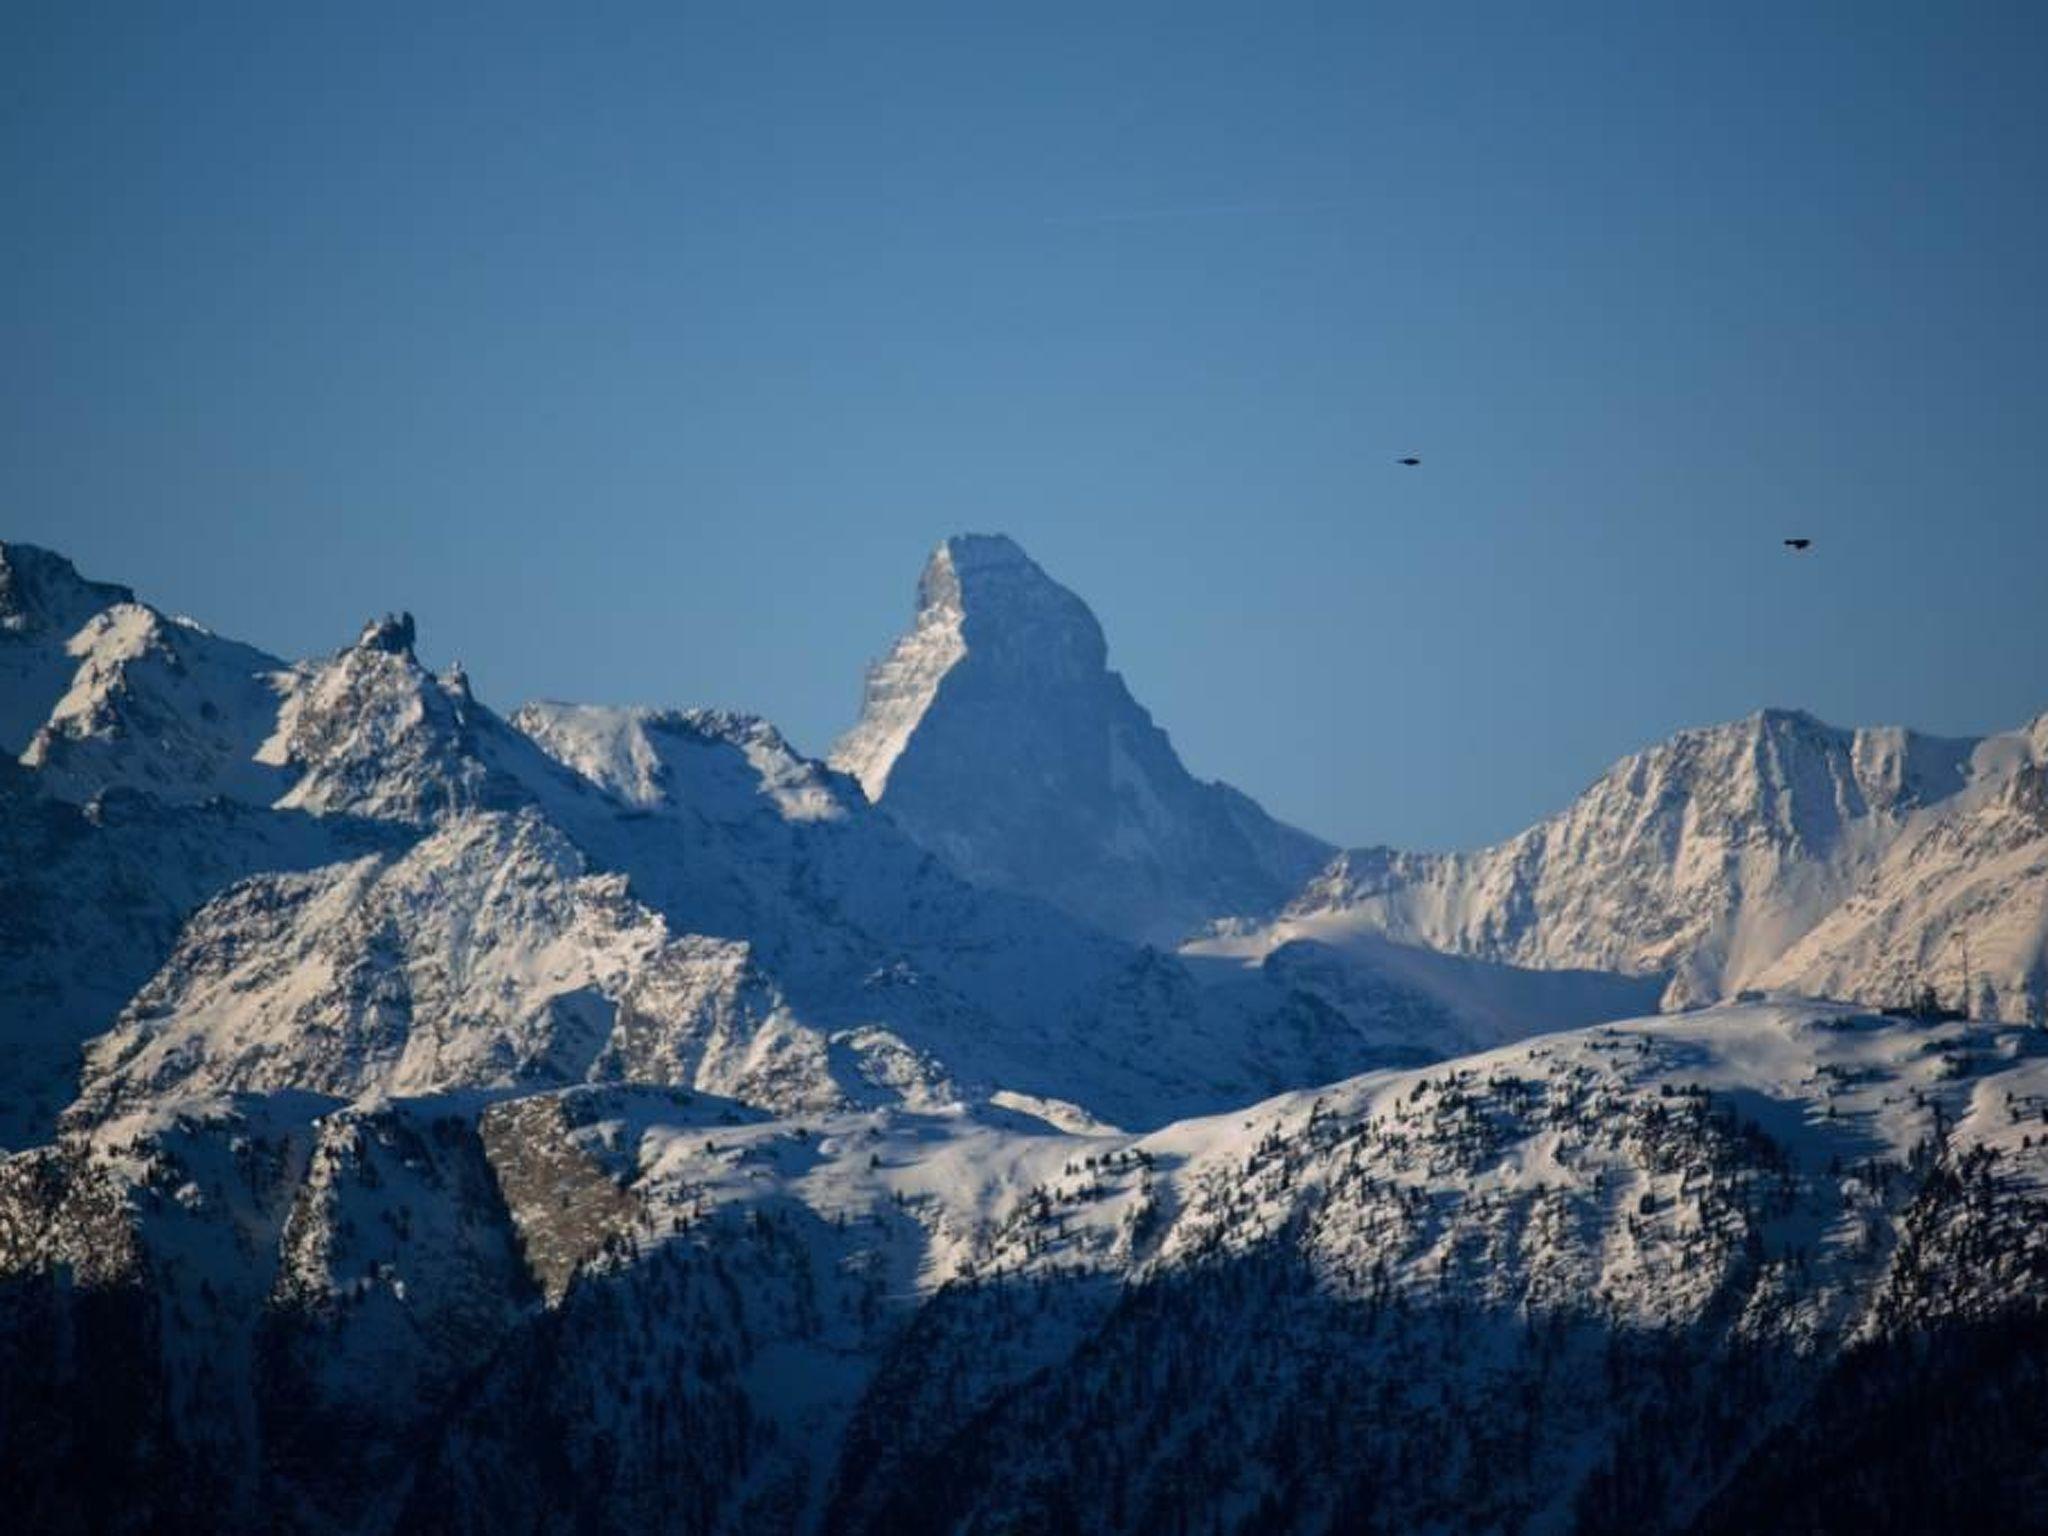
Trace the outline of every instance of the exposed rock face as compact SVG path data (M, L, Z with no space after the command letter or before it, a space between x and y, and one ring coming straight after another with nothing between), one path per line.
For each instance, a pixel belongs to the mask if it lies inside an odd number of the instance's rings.
M390 614L367 622L358 639L357 646L396 655L410 655L416 643L416 628L413 616L409 611L394 615Z
M972 881L1040 896L1112 932L1166 944L1218 915L1269 910L1329 853L1316 839L1275 822L1239 791L1189 776L1170 743L1108 665L1104 633L1083 601L1050 579L1007 537L964 535L941 544L922 573L914 626L870 673L862 717L831 757L907 830Z

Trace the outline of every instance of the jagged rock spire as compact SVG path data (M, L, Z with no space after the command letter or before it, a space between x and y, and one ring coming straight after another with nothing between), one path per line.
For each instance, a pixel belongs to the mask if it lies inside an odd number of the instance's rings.
M357 640L358 648L377 650L392 654L405 655L413 653L416 637L416 628L413 616L408 610L394 615L390 613L366 623Z

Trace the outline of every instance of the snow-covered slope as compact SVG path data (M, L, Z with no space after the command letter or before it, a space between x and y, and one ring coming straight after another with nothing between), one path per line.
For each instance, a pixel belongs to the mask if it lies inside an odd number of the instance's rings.
M1005 1025L968 1050L954 1024L912 1037L953 1065L955 1079L1079 1102L1091 1113L1128 1124L1148 1123L1215 1090L1225 1102L1386 1062L1430 1060L1544 1029L1641 1012L1652 992L1622 978L1562 978L1384 946L1382 954L1355 954L1335 986L1301 955L1168 957L1135 951L1029 899L969 886L869 809L849 778L803 759L765 722L719 713L630 710L544 704L522 708L514 722L559 761L575 768L631 813L590 818L586 806L558 806L554 813L606 866L629 872L636 891L681 927L744 938L788 979L809 964L790 936L807 912L829 912L865 939L885 939L899 957L884 970L860 972L864 992L886 975L892 987L936 985ZM808 996L847 995L851 973L841 973ZM985 1051L1009 1040L1017 1053L998 1066L985 1064Z
M1158 1530L1215 1523L1228 1530L1675 1528L1762 1496L1783 1440L1855 1382L1869 1417L1937 1368L1952 1387L1986 1372L1945 1510L2023 1510L2042 1452L2026 1435L2024 1349L1979 1366L1952 1336L2029 1340L2048 1290L2048 1037L2007 1026L1910 1025L1819 1004L1724 1009L1563 1034L1419 1071L1379 1073L1143 1134L1070 1133L997 1105L929 1112L886 1106L774 1118L722 1097L619 1085L337 1106L289 1092L167 1111L143 1105L0 1164L1 1416L44 1393L40 1434L3 1443L17 1513L36 1520L84 1468L160 1524L196 1500L230 1511L291 1506L307 1524L358 1531L621 1525L688 1531ZM102 1405L89 1383L119 1357L122 1394ZM1917 1482L1913 1455L1863 1476ZM94 1297L48 1281L74 1267Z
M42 793L33 774L0 760L0 1147L46 1138L57 1114L76 1092L79 1044L111 1025L125 1003L173 951L186 920L218 891L255 872L306 869L362 852L375 838L353 823L264 813L233 805L167 806L145 795L115 789L82 807Z
M1019 1528L1312 1530L1673 1529L1747 1501L1778 1430L1852 1371L1865 1423L1912 1400L1891 1373L1904 1361L1943 1358L1947 1330L1977 1330L2039 1349L2048 1248L2036 1223L2048 1208L2048 1052L2039 1033L1951 1026L1927 1032L1828 1008L1735 1009L1559 1036L1418 1073L1368 1077L1075 1159L1012 1205L964 1286L934 1299L876 1375L842 1454L831 1524L861 1531ZM1944 1470L1979 1486L1941 1501L1951 1518L1901 1528L1945 1528L1976 1499L2020 1518L2045 1463L2021 1403L2047 1407L2032 1368L1983 1368L1979 1434ZM1909 1468L1861 1468L1862 1484L1907 1489L1941 1460L1907 1452Z
M1901 942L1934 953L1959 942L1969 920L1965 902L1916 904L1907 893L1931 880L2007 889L2010 909L2026 908L2039 886L2011 887L2009 860L2032 839L2023 812L1990 812L2025 797L2025 777L2036 750L2025 733L1980 742L1931 738L1896 729L1844 731L1793 712L1765 711L1729 725L1688 731L1617 764L1568 809L1498 847L1445 856L1366 848L1339 855L1268 925L1223 925L1209 942L1255 951L1304 938L1337 943L1360 933L1523 966L1669 977L1668 1005L1688 1005L1759 984L1819 984L1837 994L1891 1001L1902 971ZM2000 946L2000 986L2029 963L2017 938ZM1810 948L1849 962L1835 970L1786 957L1811 936ZM1889 939L1870 926L1877 911L1891 913Z
M285 777L278 769L257 760L257 750L276 720L284 664L260 652L213 635L188 620L169 619L143 604L125 600L103 609L84 623L64 648L76 667L69 689L54 704L20 757L48 792L83 803L110 786L144 790L166 801L198 801L219 795L251 804L270 804L284 791Z
M1165 944L1218 915L1264 912L1279 903L1329 854L1325 844L1270 819L1253 801L1226 785L1196 781L1108 663L1104 633L1083 601L1053 581L1007 537L961 535L940 544L921 575L914 626L869 673L862 716L831 756L913 836L977 883L1038 895L1113 932Z
M0 750L13 757L23 751L69 686L77 667L65 648L73 635L98 613L114 605L132 601L134 595L126 587L84 580L64 557L35 546L0 541Z
M135 997L119 1026L89 1049L78 1113L97 1116L178 1093L299 1089L340 1097L581 1080L603 1052L630 1049L645 1076L669 1082L729 1081L794 1109L805 1106L802 1082L790 1092L769 1081L786 1041L774 1024L779 1000L747 971L745 945L672 941L661 921L629 898L622 877L593 875L569 841L535 814L482 813L452 819L408 849L293 875L265 876L235 887L191 921L165 968ZM736 1061L700 1059L721 1050L738 1052Z

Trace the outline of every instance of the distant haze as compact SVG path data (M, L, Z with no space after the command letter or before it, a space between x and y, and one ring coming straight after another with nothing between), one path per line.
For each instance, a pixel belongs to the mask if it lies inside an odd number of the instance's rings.
M459 20L400 7L8 5L0 32L0 536L61 548L84 570L287 655L335 648L373 611L413 609L428 660L464 662L482 699L507 712L527 697L742 706L821 754L858 710L861 671L908 622L919 565L945 534L1001 529L1095 609L1117 666L1188 762L1333 842L1470 846L1557 809L1613 758L1675 729L1783 703L1835 720L1977 733L2048 711L2048 198L2048 8L1887 5L1220 7L703 7L493 8Z

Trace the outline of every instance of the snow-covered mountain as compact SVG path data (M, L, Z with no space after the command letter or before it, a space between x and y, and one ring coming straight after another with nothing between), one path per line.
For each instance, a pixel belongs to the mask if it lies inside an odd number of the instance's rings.
M1800 713L1769 710L1724 726L1687 731L1618 763L1566 810L1496 847L1445 856L1360 848L1335 857L1270 924L1226 923L1192 949L1256 955L1305 939L1343 949L1364 934L1509 964L1668 977L1667 1006L1686 1006L1760 986L1885 1002L1905 999L1922 981L1960 999L1967 955L2004 1016L2024 1017L2048 952L2042 924L2048 836L2037 807L2048 743L2044 725L1979 741L1932 738L1901 729L1839 730Z
M705 1531L1757 1529L1758 1510L1855 1513L1868 1529L2023 1528L2044 1463L2037 1416L2048 1406L2048 1049L2040 1032L1999 1025L1912 1025L1840 1007L1735 1007L1551 1036L1434 1068L1370 1075L1142 1134L1064 1131L1005 1109L869 1107L777 1118L727 1097L609 1085L342 1104L287 1090L171 1110L140 1104L0 1166L0 1424L37 1426L4 1439L13 1511L39 1530L124 1518L152 1527L260 1523L357 1531L633 1528ZM1846 1466L1814 1434L1858 1436L1938 1402L1927 1431Z
M0 758L0 1148L46 1138L58 1112L77 1092L80 1042L104 1030L174 948L186 920L217 892L252 874L312 868L362 852L377 842L373 831L348 822L262 812L226 802L170 806L127 790L107 790L82 807L41 791L35 774Z
M963 535L941 543L921 574L914 625L869 673L861 719L836 746L831 758L918 840L976 883L1034 894L1113 932L1166 945L1219 915L1265 912L1277 906L1329 855L1328 845L1268 817L1253 801L1228 785L1198 781L1185 770L1169 741L1108 665L1105 635L1084 602L1051 579L1008 537Z
M1371 986L1429 976L1435 1000L1486 1015L1489 995L1554 1027L1634 1011L1611 987L1622 976L1662 985L1665 1007L1692 1006L1757 987L1890 1002L1932 985L1947 999L2013 1018L2048 1006L2048 845L2037 809L2048 762L2048 721L1984 740L1941 739L1898 728L1839 730L1798 711L1766 710L1727 725L1690 730L1617 763L1567 809L1502 844L1470 853L1420 854L1373 847L1335 854L1283 893L1285 880L1327 849L1273 821L1231 788L1194 781L1106 661L1106 642L1091 612L1005 538L959 537L940 545L923 574L914 626L870 673L863 715L832 756L910 834L976 883L1038 894L1098 924L1161 944L1181 939L1185 957L1259 965L1284 951L1297 975L1311 954L1327 1000L1355 973ZM1465 989L1430 953L1510 968ZM1566 972L1582 979L1531 987L1527 972Z
M800 756L767 723L739 715L532 704L508 723L476 699L459 671L436 676L418 661L410 615L375 620L335 654L289 665L152 610L126 590L79 582L55 556L18 559L72 603L38 640L75 669L2 786L21 806L8 846L16 922L0 943L0 994L22 1001L3 1032L22 1049L0 1086L1 1130L16 1145L50 1123L87 1038L75 1115L91 1119L140 1102L292 1088L350 1097L634 1078L724 1093L779 1112L885 1102L919 1105L1013 1095L1063 1123L1147 1125L1380 1063L1432 1059L1537 1027L1515 1011L1469 1007L1463 993L1385 970L1330 988L1288 957L1269 966L1207 966L1130 945L1024 895L975 886L916 844L846 776ZM1629 1011L1623 998L1604 995L1567 1013L1564 1023Z
M25 1530L889 1532L1747 1529L2020 1527L2048 1476L2048 1032L2010 1022L1933 1024L1796 998L1588 1026L1745 986L1878 997L1970 973L2008 1020L2036 995L2048 885L2048 724L1974 743L1839 731L1783 714L1684 736L1620 765L1565 815L1480 855L1341 854L1276 916L1328 850L1187 773L1106 665L1095 621L1006 541L967 539L933 557L917 628L871 679L868 711L833 766L804 758L765 720L711 711L530 704L507 719L419 660L411 616L376 619L334 654L289 664L167 615L41 551L0 545L0 718L18 727L0 764L0 1146L0 1296L0 1476ZM1208 931L1176 953L1130 940L1198 923ZM1938 1421L1919 1438L1890 1430L1932 1401Z

